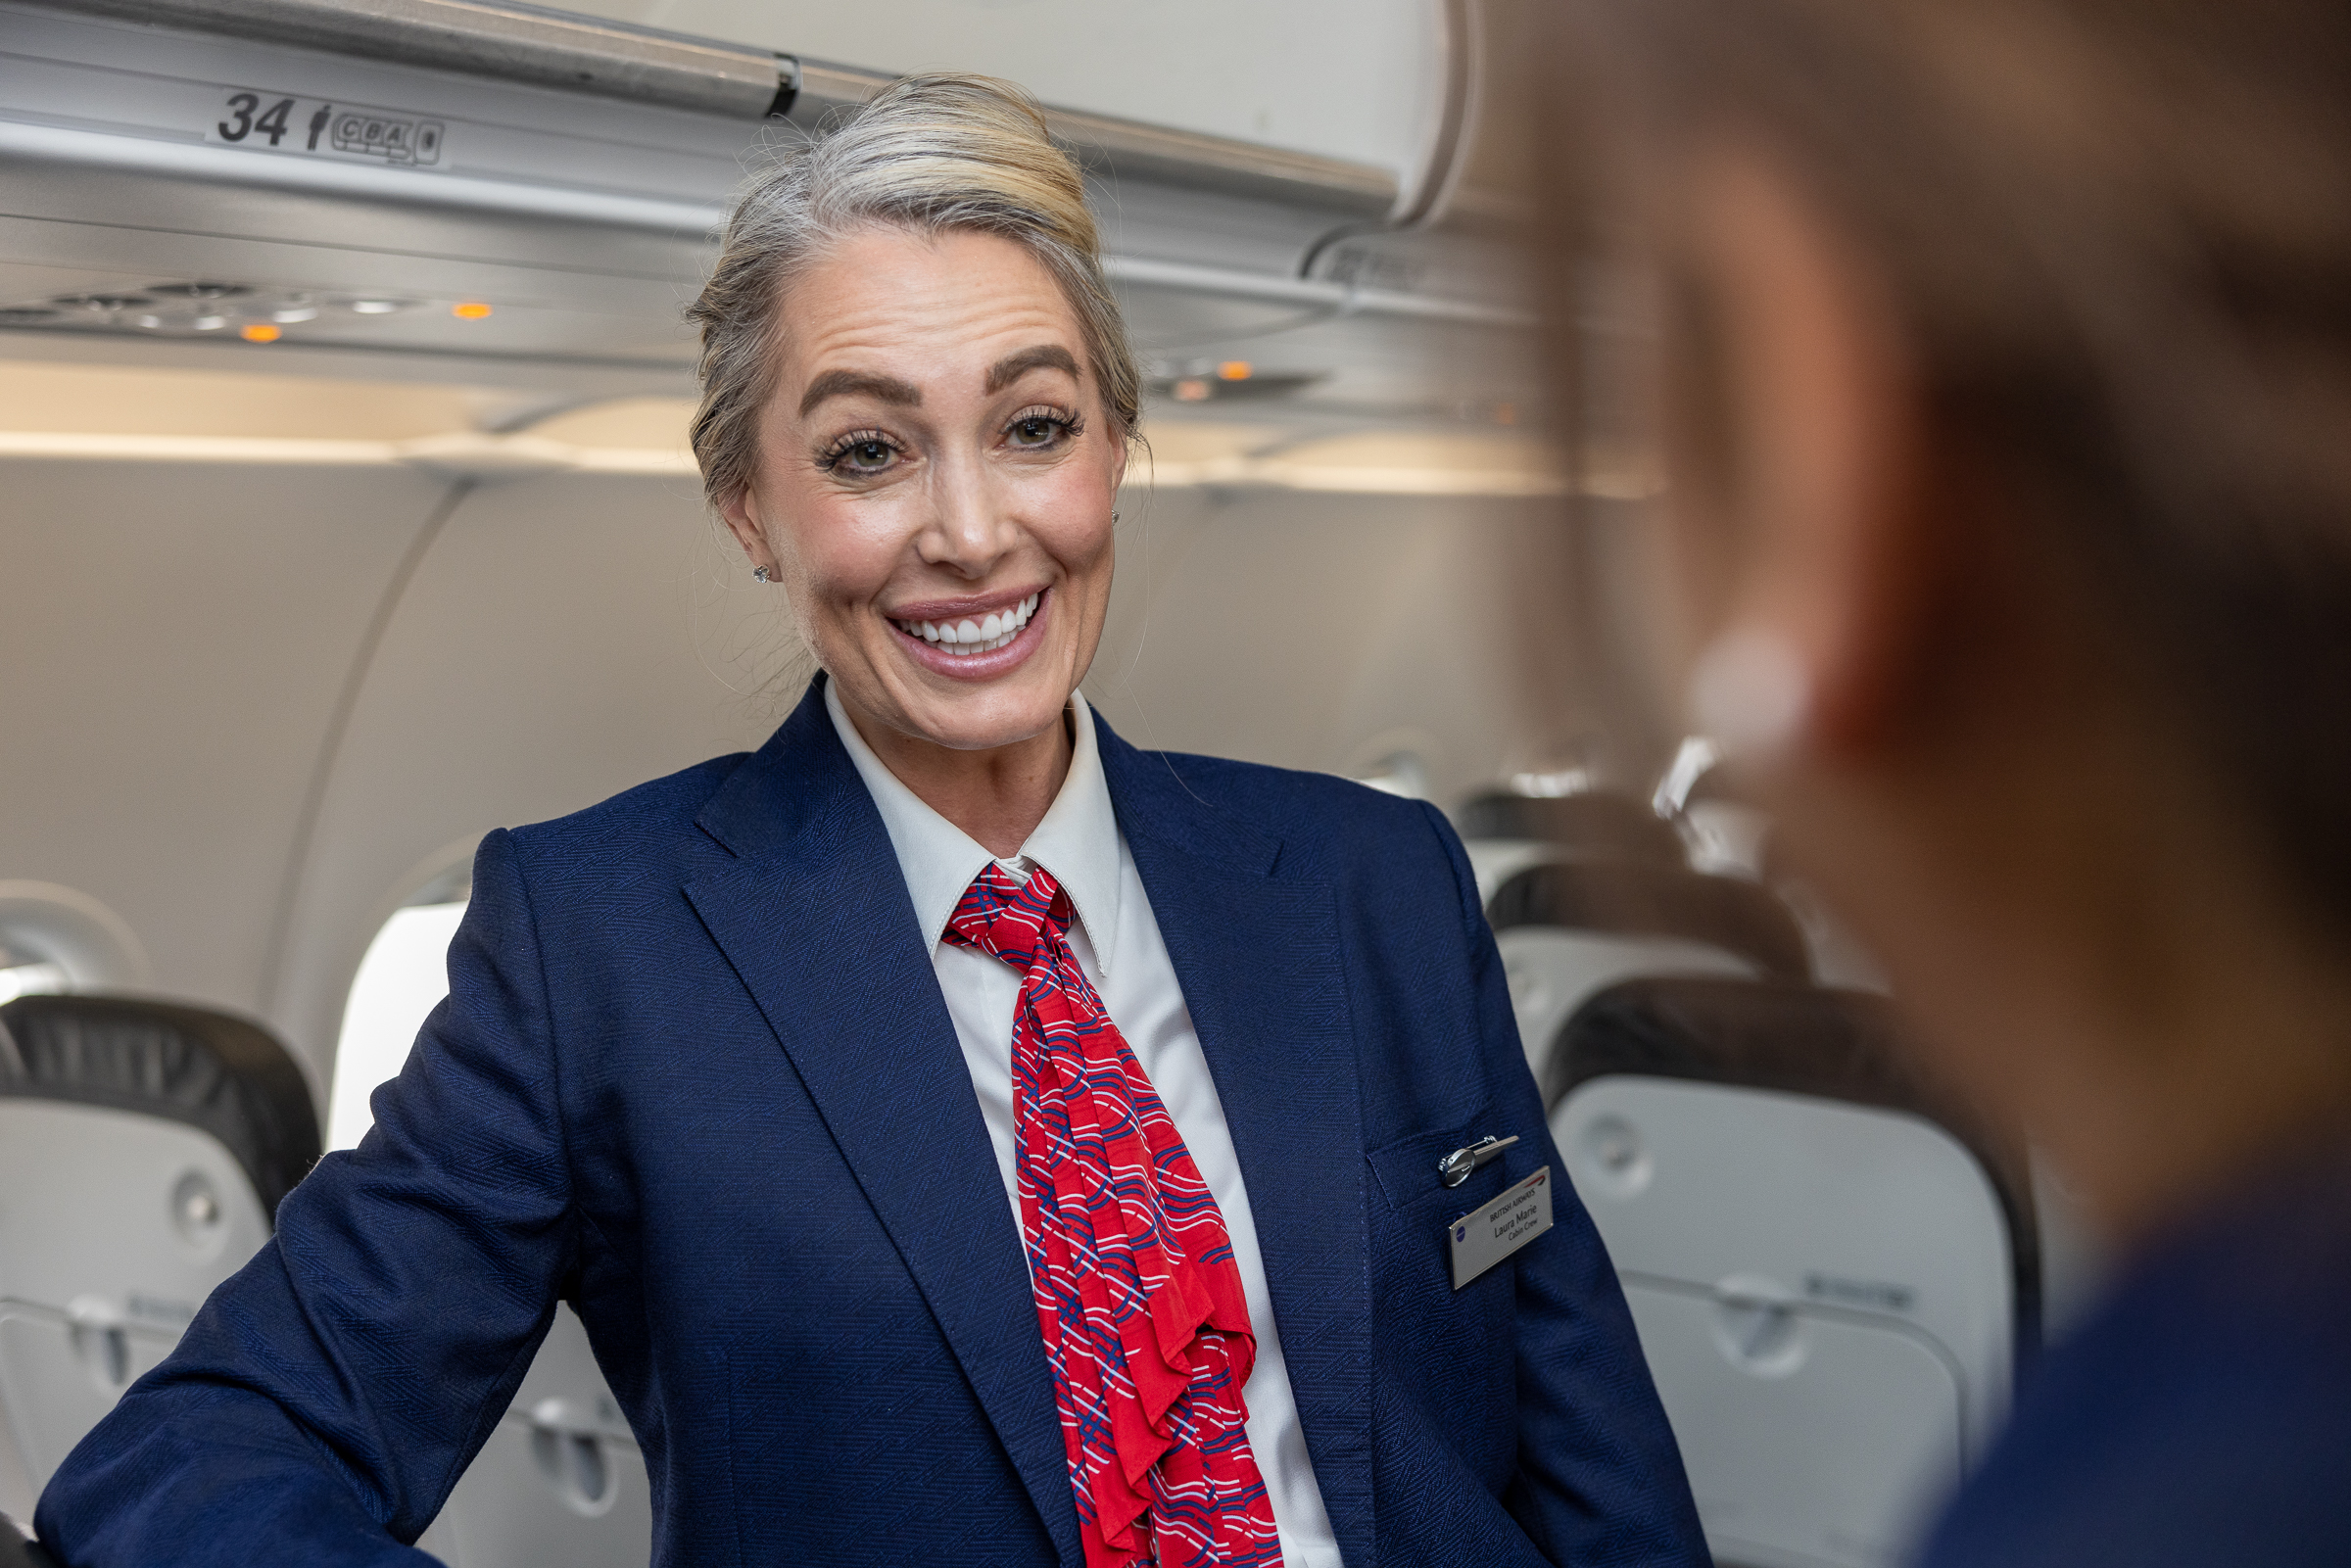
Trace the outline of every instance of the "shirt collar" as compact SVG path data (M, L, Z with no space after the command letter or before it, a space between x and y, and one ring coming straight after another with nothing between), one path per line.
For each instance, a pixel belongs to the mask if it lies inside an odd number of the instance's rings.
M1069 894L1078 920L1084 927L1098 965L1106 975L1120 919L1121 859L1119 831L1100 758L1095 728L1082 693L1073 690L1070 700L1075 746L1068 774L1052 805L1006 869L1024 877L1031 866L1043 866ZM884 820L926 940L936 945L967 888L993 857L986 849L914 794L879 758L844 713L833 681L826 681L825 705L840 737Z

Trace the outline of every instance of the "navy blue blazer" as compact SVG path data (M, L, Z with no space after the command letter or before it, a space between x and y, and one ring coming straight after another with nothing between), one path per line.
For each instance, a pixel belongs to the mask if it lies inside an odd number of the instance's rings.
M2109 1563L2140 1568L2314 1568L2351 1564L2351 1140L2297 1153L2157 1242L2121 1273L2103 1304L2040 1362L2006 1430L1934 1533L1922 1559L1927 1568L2060 1568Z
M38 1531L70 1565L425 1563L411 1548L508 1402L562 1299L574 1304L649 1465L657 1564L1081 1564L1062 1441L1019 1241L952 1026L885 828L814 689L761 751L715 760L555 822L489 835L450 961L452 984L356 1153L329 1155L282 1205L275 1239L208 1302L181 1344L73 1452L42 1497ZM1545 1164L1562 1171L1517 1041L1499 958L1460 845L1438 812L1327 777L1135 749L1099 730L1106 780L1218 1084L1248 1189L1306 1441L1347 1563L1698 1564L1706 1556L1676 1450L1602 1243L1562 1182L1554 1231L1462 1291L1452 1289L1443 1226ZM1457 1190L1439 1184L1439 1157L1487 1133L1522 1141Z

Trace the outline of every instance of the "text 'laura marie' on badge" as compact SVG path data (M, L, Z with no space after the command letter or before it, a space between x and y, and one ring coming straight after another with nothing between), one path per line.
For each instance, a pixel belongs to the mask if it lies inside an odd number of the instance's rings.
M1448 1231L1454 1289L1459 1290L1552 1228L1553 1216L1551 1174L1547 1165L1477 1210L1454 1221Z

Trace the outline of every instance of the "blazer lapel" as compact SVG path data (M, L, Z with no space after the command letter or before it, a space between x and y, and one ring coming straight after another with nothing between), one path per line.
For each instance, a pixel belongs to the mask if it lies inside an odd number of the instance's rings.
M1370 1328L1366 1173L1355 1051L1333 893L1328 883L1278 877L1279 841L1202 803L1174 774L1175 759L1136 752L1096 719L1111 795L1214 1077L1245 1181L1294 1395L1319 1484L1343 1558L1361 1564L1373 1560L1369 1416Z
M700 825L740 858L686 887L688 897L756 1001L918 1284L1068 1563L1082 1560L1066 1456L1026 1268L969 1076L887 832L826 714L819 678L785 727L706 806Z

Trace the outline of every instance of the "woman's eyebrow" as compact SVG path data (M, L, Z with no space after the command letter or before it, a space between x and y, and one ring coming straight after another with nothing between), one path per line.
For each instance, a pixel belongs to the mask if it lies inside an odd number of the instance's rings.
M887 375L842 369L828 371L816 377L808 386L799 404L799 413L804 416L818 404L832 397L864 394L888 404L905 406L919 406L922 401L920 388Z
M1031 369L1044 367L1060 369L1076 379L1080 376L1076 357L1066 349L1058 345L1039 345L1016 352L996 361L987 372L984 391L992 394L1010 384Z

